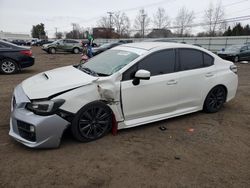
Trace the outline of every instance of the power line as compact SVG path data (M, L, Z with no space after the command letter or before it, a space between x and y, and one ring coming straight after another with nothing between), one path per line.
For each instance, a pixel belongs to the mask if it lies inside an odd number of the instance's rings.
M250 20L250 15L244 15L246 16L241 16L237 17L229 18L221 20L217 21L219 22L207 23L209 22L205 23L197 23L184 26L186 27L197 27L204 26L212 24L216 24L217 23L217 24L224 23L226 21L227 23L232 22L243 21ZM177 29L182 27L179 26L170 26L172 27L168 27L168 29ZM149 28L151 29L146 29L146 31L150 31L154 29L155 28ZM141 31L139 30L129 30L132 31Z

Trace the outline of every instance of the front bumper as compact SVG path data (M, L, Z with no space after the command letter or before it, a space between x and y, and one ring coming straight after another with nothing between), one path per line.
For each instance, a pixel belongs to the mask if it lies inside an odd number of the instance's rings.
M32 112L28 111L24 106L30 101L22 89L21 85L19 85L15 88L12 100L11 107L10 128L9 135L19 142L29 147L36 148L55 148L59 146L62 135L64 131L70 123L59 116L55 114L48 116L41 116L37 115Z

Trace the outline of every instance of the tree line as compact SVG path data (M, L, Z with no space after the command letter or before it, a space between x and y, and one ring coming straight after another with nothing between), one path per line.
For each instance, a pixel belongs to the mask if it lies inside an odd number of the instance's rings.
M133 26L132 27L131 21L125 12L117 12L113 13L109 12L109 15L101 17L97 22L97 28L106 29L102 32L106 32L105 38L120 38L137 37L135 38L143 37L157 37L192 36L192 28L198 26L202 27L204 31L197 34L196 36L212 36L227 36L250 35L249 30L249 25L243 26L239 23L235 24L235 26L230 26L226 18L225 20L225 12L223 7L219 1L216 5L211 2L210 3L207 9L203 11L203 15L199 23L194 23L195 17L196 14L184 7L180 8L178 12L176 17L172 19L167 15L167 11L163 7L158 8L151 18L148 14L145 9L140 9L137 14L135 18ZM65 38L71 38L80 39L85 37L85 30L91 31L91 28L82 28L78 23L72 23L72 30L69 32L56 32L55 35L56 38L62 38L64 34ZM44 25L42 23L32 27L32 37L39 38L43 37L45 34L44 29Z

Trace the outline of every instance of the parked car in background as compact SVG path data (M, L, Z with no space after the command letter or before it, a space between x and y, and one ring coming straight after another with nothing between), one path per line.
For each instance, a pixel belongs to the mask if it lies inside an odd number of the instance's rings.
M26 47L22 47L5 41L0 40L0 72L2 73L9 74L16 73L17 71L27 67L29 67L33 65L35 60L33 56L32 57L32 52L30 48Z
M217 52L217 55L221 57L223 59L231 61L237 63L235 62L244 61L250 61L250 44L246 45L234 45L230 46L224 50Z
M68 66L40 73L25 80L15 88L12 101L12 110L10 120L10 135L19 142L29 147L41 148L58 147L63 133L67 128L71 129L73 135L79 142L88 142L101 138L111 130L122 129L133 127L202 110L209 113L217 112L222 108L224 103L230 101L235 97L238 84L237 67L231 62L222 59L208 50L194 46L176 43L164 43L142 42L117 46L90 59L86 63L75 66Z
M106 43L98 47L93 48L92 50L93 56L97 55L107 50L119 45L123 44L124 43L116 42L112 42L110 43Z
M118 42L123 44L132 43L133 43L133 40L127 39L122 39L124 40L119 40Z
M147 39L143 42L166 42L177 43L177 41L172 40L165 38L159 38L161 39L155 38L157 39Z
M45 40L39 40L32 43L32 46L41 46L45 44L50 44L54 42L53 40L47 40L43 39Z
M69 39L61 39L56 41L55 41L49 44L46 44L42 45L42 50L46 51L47 53L54 54L57 52L70 52L76 54L78 54L81 50L82 52L82 46L81 42L75 40Z
M24 40L12 40L11 43L21 46L26 46L27 44L28 43Z

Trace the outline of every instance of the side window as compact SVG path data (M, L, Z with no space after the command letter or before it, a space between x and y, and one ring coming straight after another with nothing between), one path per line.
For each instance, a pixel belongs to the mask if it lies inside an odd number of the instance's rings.
M134 65L124 72L122 78L123 81L129 80L133 79L135 74L138 69L137 65L138 64Z
M179 57L180 69L181 71L185 70L189 70L193 69L202 68L203 66L203 52L197 50L189 49L179 49Z
M242 52L248 50L248 47L246 46L242 47L241 50Z
M214 63L214 58L211 56L205 53L203 53L204 63L204 67L212 66Z
M11 46L4 43L0 43L0 47L1 49L6 48L11 48Z
M6 47L4 45L0 43L0 47L1 49Z
M154 53L153 54L146 57L146 58L139 62L138 67L138 69L142 69L150 71L151 75L152 76L170 73L174 72L175 68L175 52L172 48L171 50L167 50L161 51Z

